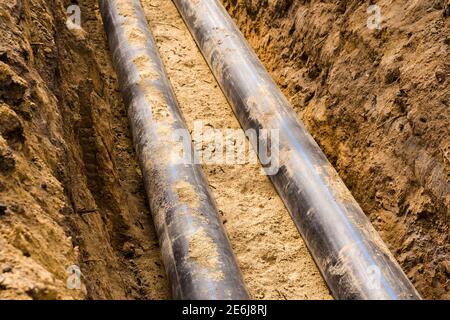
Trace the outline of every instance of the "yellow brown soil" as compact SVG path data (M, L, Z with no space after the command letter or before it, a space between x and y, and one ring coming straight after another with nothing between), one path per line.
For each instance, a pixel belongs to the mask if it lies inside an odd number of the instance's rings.
M96 2L89 0L78 1L81 8L83 30L69 30L66 26L66 1L35 0L27 1L0 2L0 253L0 299L106 299L162 299L171 297L161 259L160 252L147 205L141 176L135 159L126 112L119 93L101 20ZM66 269L73 265L79 266L83 275L81 290L68 289L66 283L70 276Z
M449 239L450 191L449 179L450 169L450 136L449 132L450 114L450 2L446 0L424 1L390 0L364 1L351 0L311 1L273 0L257 0L247 1L223 0L224 5L269 71L293 105L298 114L330 160L420 293L426 298L450 299L450 243ZM381 28L372 30L367 27L369 3L378 5L381 11Z

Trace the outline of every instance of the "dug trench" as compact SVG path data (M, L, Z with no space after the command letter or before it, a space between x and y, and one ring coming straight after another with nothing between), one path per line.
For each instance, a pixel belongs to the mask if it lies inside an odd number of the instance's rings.
M48 299L58 298L97 299L168 299L170 295L158 245L131 139L126 110L119 93L97 4L87 1L78 1L81 11L82 29L71 29L66 26L66 10L72 2L34 0L1 5L2 48L0 52L2 71L1 148L1 202L2 208L0 231L1 298ZM330 299L329 292L286 210L267 177L260 174L260 165L206 166L205 170L229 236L252 297L280 299ZM239 129L238 123L172 2L159 0L142 2L188 126L192 128L194 120L202 120L206 127ZM82 274L80 291L68 286L77 266Z
M97 4L93 1L13 0L0 5L0 265L0 298L41 299L168 299L170 293L132 144L126 111L120 96ZM363 18L362 6L347 0L343 6L332 2L254 1L224 1L237 23L318 141L424 298L448 298L448 186L445 179L448 174L448 65L445 55L448 50L448 20L445 9L397 5L396 11L408 10L421 17L422 31L407 38L407 21L397 22L397 29L383 29L374 33L358 27ZM295 299L330 299L329 292L287 212L268 179L259 173L260 165L203 166L252 298ZM195 120L202 120L206 126L219 129L240 127L172 2L168 0L142 0L143 6L188 127L192 129ZM66 27L66 9L76 3L81 9L82 30ZM80 290L74 290L66 285L74 265L82 271ZM333 30L331 21L339 21Z

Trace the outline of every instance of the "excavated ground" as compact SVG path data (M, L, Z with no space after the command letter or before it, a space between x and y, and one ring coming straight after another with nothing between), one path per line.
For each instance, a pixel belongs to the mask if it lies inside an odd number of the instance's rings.
M0 235L0 298L37 299L67 298L114 299L163 299L171 297L160 255L159 247L146 202L143 185L132 144L126 111L118 91L116 77L112 67L97 3L91 0L79 0L83 30L69 30L66 26L66 10L71 1L32 0L28 1L13 0L0 2L0 104ZM82 274L82 290L68 290L66 284L72 275L66 271L72 265L80 266Z
M68 0L11 0L0 5L0 299L168 299L170 293L132 144L126 111L120 97L96 0L79 0L83 30L69 30L66 25L66 9L73 3ZM365 9L356 1L330 1L224 1L228 9L325 151L425 298L448 298L450 264L448 256L448 153L449 149L448 120L449 89L448 84L448 13L443 0L428 7L420 1L408 6L404 0L392 6L383 30L374 32L364 29ZM259 174L260 165L204 166L232 245L252 297L262 299L330 299L329 292L286 210L267 177ZM171 0L141 0L189 129L196 120L202 120L205 126L218 129L239 128L237 121ZM74 265L81 267L81 290L69 290L66 284L71 275L67 268ZM379 1L384 9L389 1Z

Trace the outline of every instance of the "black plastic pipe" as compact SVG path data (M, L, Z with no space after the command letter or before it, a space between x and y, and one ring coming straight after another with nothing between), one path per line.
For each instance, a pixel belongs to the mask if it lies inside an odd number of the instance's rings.
M100 0L100 8L123 98L128 110L135 147L138 157L152 214L160 244L164 263L175 299L248 299L248 295L240 272L218 213L201 166L192 161L185 161L179 150L193 150L189 133L180 112L178 105L159 55L155 41L149 29L139 0ZM180 137L188 138L180 141Z
M336 172L314 140L299 120L285 97L271 78L222 5L216 0L173 0L180 12L231 105L244 130L253 129L279 130L279 161L280 169L270 177L286 206L299 231L305 240L313 257L335 298L340 299L420 299L419 295Z

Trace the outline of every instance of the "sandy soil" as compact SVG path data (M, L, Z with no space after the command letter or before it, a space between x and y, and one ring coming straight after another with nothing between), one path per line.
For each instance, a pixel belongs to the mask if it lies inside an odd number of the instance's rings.
M331 298L318 270L297 231L287 211L268 178L260 173L260 164L247 164L243 165L215 165L203 166L222 215L228 235L252 297L258 299L327 299ZM165 65L183 114L190 130L194 130L194 121L201 120L204 126L224 131L226 128L239 129L239 124L225 98L174 5L170 0L143 0L142 3Z
M66 9L72 2L63 0L9 0L0 2L0 299L170 299L170 293L132 144L126 111L120 97L96 1L79 0L83 30L69 30L66 25ZM366 28L366 5L358 1L224 0L227 8L340 174L414 283L425 298L449 298L449 150L449 8L447 0L425 1L378 1L383 13L383 29L373 31ZM331 299L329 292L286 210L267 177L261 175L259 163L239 166L219 165L204 166L232 245L252 296L257 299ZM192 131L195 120L202 120L204 126L219 129L240 127L171 0L142 0L149 21L159 45L168 73L188 126ZM82 271L81 288L74 290L66 287L74 265Z
M337 170L415 285L425 298L450 298L450 243L449 239L450 187L449 182L450 64L450 2L446 0L426 1L340 1L255 0L251 1L223 0L224 4L271 74L289 98L298 114ZM367 6L375 3L380 7L382 20L380 30L367 28Z

